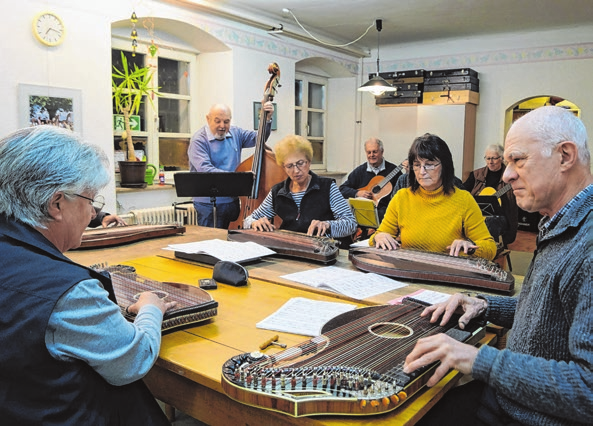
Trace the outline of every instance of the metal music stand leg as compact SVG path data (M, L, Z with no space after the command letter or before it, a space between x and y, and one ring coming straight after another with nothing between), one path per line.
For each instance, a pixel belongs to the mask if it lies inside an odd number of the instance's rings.
M216 197L212 196L211 195L210 200L212 204L213 218L213 228L216 228L217 222L217 212L216 201Z

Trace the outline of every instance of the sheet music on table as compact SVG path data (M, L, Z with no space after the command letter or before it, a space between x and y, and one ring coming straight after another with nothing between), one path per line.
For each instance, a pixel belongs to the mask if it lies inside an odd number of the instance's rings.
M275 312L256 324L257 328L270 330L304 335L309 336L319 336L323 327L329 320L343 313L356 309L356 305L344 303L320 301L300 297L296 297L289 300Z
M414 292L394 299L387 302L389 304L401 304L403 299L407 297L422 301L431 305L447 301L451 296L451 294L430 290L425 289L421 289Z
M275 254L275 252L264 246L253 242L237 242L215 239L181 244L171 244L163 249L190 254L205 254L221 260L237 262L244 262Z
M390 291L399 288L407 286L407 284L401 282L378 274L358 271L354 271L334 266L327 266L314 269L285 275L281 277L290 280L294 281L317 288L327 290L346 295L352 298L360 300Z

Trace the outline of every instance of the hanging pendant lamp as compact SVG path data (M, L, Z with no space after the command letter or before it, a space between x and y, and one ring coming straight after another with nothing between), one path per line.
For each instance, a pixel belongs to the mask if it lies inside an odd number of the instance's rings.
M376 28L378 32L377 64L377 74L369 80L369 81L358 88L358 91L369 92L375 96L379 96L386 92L392 92L398 90L391 85L384 79L379 75L380 71L380 59L379 55L380 41L380 33L382 29L382 20L377 18L376 23Z

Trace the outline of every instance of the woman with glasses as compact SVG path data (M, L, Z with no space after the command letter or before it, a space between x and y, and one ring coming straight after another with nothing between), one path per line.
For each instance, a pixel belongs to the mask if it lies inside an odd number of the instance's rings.
M504 150L501 145L494 144L487 147L485 151L484 159L486 162L486 166L475 170L471 172L468 178L463 184L466 189L474 196L481 195L492 195L499 191L506 190L505 194L500 194L499 201L503 215L492 215L485 218L487 225L491 233L496 240L501 236L505 246L514 242L517 233L518 225L518 209L515 197L512 188L504 183L502 177L505 170L505 166L503 162L503 154Z
M454 169L452 155L446 143L436 135L428 133L415 139L409 151L408 159L410 165L409 186L397 192L388 206L385 216L375 234L371 236L370 245L389 250L401 248L444 253L455 256L465 253L492 260L496 253L496 244L487 229L479 207L470 193L454 186Z
M68 259L62 253L81 245L82 233L104 203L98 193L112 179L107 156L97 147L84 143L72 131L45 125L19 130L0 140L0 297L0 402L0 416L4 424L51 424L106 425L116 424L169 425L167 419L141 379L147 374L158 357L161 339L161 324L164 313L174 305L149 292L143 292L128 311L137 315L133 323L125 319L116 303L110 278Z
M318 236L326 235L335 238L345 237L353 234L357 228L357 223L348 204L340 192L333 179L321 177L310 171L310 166L313 155L313 149L311 144L306 138L296 135L289 135L280 141L274 148L277 163L284 168L288 176L286 180L274 185L260 206L245 220L244 227L251 228L261 231L271 231L276 228L272 223L273 218L277 216L283 221L279 228Z

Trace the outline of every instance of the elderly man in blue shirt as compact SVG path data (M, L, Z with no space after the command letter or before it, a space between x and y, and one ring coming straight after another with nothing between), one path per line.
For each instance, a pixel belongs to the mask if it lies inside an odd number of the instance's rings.
M188 151L191 172L206 172L210 173L231 172L235 171L241 162L242 149L256 146L257 132L252 130L247 130L231 125L231 110L227 105L217 104L212 106L206 117L207 123L192 136ZM239 197L216 197L216 228L228 229L230 223L238 218L240 211ZM209 197L194 197L194 205L196 209L199 226L214 227L213 206ZM264 140L269 137L271 126L271 115L274 110L273 103L269 101L263 104L263 110L267 112Z

